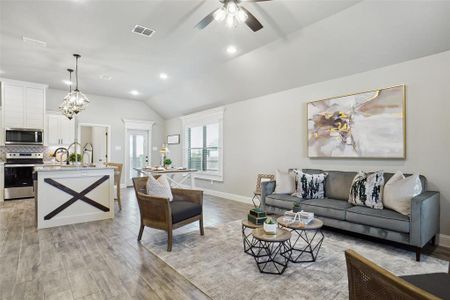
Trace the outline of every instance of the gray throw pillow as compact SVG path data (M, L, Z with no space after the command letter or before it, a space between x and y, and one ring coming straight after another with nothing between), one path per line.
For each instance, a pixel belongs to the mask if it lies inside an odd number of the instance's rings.
M321 199L325 198L325 183L328 173L312 174L305 173L300 170L295 170L293 171L296 175L297 187L296 191L291 195L304 199Z
M370 174L364 172L360 172L354 177L350 193L348 202L354 205L365 206L372 208L379 209L383 209L383 202L382 200L384 184L384 171L378 171Z

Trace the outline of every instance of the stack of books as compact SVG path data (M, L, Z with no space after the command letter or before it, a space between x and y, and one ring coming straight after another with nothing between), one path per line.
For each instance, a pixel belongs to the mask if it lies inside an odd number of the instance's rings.
M257 225L262 225L265 221L267 217L265 212L262 209L258 208L254 208L250 210L248 216L248 221Z

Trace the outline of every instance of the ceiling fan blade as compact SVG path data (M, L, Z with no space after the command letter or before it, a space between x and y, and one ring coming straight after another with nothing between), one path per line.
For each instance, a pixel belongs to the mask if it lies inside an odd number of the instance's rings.
M248 17L246 21L245 22L250 29L255 32L256 32L263 28L263 25L258 21L254 15L250 13L247 9L241 6L240 5L240 9L244 10L247 13Z
M207 26L213 21L214 21L214 13L219 9L217 9L213 11L200 21L195 27L196 28L200 30L205 28Z

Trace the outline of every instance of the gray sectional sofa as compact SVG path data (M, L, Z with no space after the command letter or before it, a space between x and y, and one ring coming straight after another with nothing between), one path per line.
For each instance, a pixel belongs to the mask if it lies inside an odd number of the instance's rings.
M386 208L381 210L360 206L354 206L348 203L348 199L352 181L357 172L329 171L310 169L304 169L303 172L313 174L327 171L328 175L325 186L326 198L322 199L303 200L293 196L284 194L273 194L275 187L275 181L262 182L261 207L268 213L281 214L293 208L294 203L300 201L300 208L305 211L312 212L323 221L326 226L340 229L413 246L416 250L416 260L420 261L421 250L429 241L435 242L435 237L439 231L440 217L440 193L426 190L426 177L420 176L423 192L412 199L410 217L401 214ZM394 174L385 173L385 183Z

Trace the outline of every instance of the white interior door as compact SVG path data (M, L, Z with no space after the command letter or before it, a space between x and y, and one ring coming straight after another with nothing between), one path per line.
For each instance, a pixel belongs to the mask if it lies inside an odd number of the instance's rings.
M142 168L149 164L148 131L142 130L128 130L127 133L127 161L127 185L132 185L132 177L138 177L139 173L134 168Z
M107 161L107 142L108 144L107 135L107 128L103 127L92 127L91 135L93 148L94 150L93 155L93 159L94 163L106 163Z

